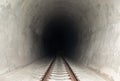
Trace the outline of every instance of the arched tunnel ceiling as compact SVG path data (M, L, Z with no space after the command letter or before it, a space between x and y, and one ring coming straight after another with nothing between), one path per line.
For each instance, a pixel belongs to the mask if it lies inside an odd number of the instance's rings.
M80 4L79 5L80 1L79 2L75 1L74 3L74 1L70 1L58 0L54 1L56 0L52 0L50 1L45 1L41 2L42 6L40 6L40 12L34 17L36 17L36 21L35 19L34 21L37 26L37 21L39 25L45 22L46 22L47 19L51 18L55 15L61 15L62 14L73 17L74 19L75 17L75 20L79 23L84 23L84 21L86 18L85 19L86 16L84 12L85 11L88 11L86 9L88 8L84 7L86 8L85 10L83 6L82 8ZM40 29L35 29L38 30ZM82 11L83 9L84 11ZM37 28L39 28L38 26ZM46 5L48 6L45 6ZM39 9L38 10L39 12Z

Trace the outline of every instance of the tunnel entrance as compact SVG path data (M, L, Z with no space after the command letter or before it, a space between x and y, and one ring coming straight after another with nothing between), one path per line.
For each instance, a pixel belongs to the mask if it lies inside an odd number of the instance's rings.
M46 22L45 21L45 26L43 30L42 39L42 47L44 51L45 55L52 57L56 56L61 55L65 57L65 56L69 56L73 55L74 57L75 50L77 45L78 39L78 32L75 22L72 18L65 16L56 16L58 17L54 17L50 19Z

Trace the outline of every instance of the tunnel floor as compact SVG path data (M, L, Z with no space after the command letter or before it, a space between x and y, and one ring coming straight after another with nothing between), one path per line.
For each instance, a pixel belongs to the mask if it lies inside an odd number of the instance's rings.
M4 74L0 76L0 81L41 81L42 78L49 66L52 60L48 58L41 58L41 60L38 60L30 64L15 70L8 73ZM108 81L110 80L105 80L104 78L93 71L89 69L89 68L82 65L83 66L78 66L78 65L70 61L69 62L68 60L69 64L80 81ZM58 63L56 67L59 67L59 63ZM57 81L56 79L55 81Z

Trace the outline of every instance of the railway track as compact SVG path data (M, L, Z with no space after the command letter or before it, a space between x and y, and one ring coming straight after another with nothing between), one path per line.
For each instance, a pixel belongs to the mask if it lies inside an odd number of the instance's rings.
M40 81L81 81L79 80L78 80L76 76L67 62L64 58L58 57L54 59L49 66L46 72L42 78L42 80Z

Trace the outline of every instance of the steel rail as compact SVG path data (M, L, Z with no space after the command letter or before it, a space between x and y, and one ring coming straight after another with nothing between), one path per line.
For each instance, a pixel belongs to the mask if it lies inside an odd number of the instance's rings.
M77 77L68 63L65 59L65 58L62 57L62 59L68 74L69 74L70 78L71 81L80 81ZM40 81L48 81L49 78L53 69L56 59L55 57L49 66L47 70L42 78L42 80Z
M54 63L56 59L55 57L49 66L47 70L42 78L42 80L40 81L48 81L49 76L51 72L54 65Z
M71 80L72 81L80 81L77 77L68 63L65 59L66 58L62 57L66 68L70 76Z

